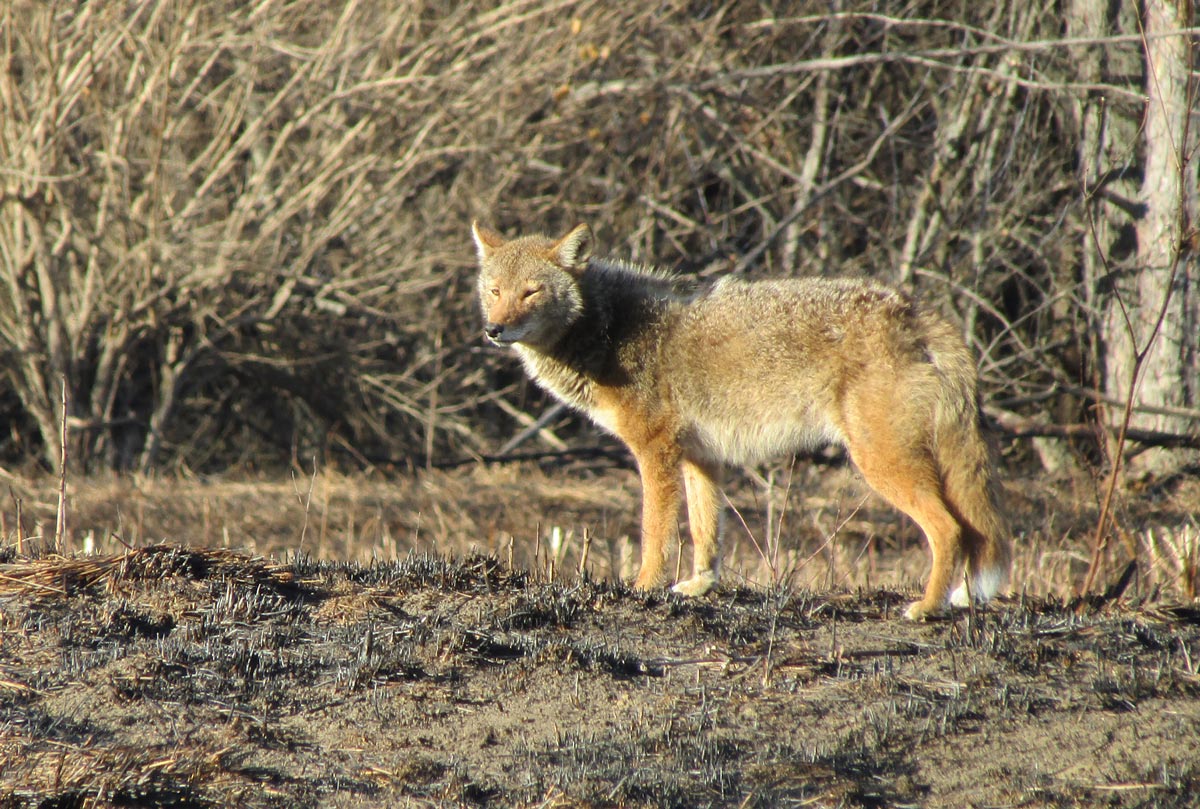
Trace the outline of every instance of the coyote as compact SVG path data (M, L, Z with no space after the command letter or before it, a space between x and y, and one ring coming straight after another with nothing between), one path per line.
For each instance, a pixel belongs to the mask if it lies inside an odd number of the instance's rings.
M719 575L720 477L724 465L751 465L782 455L833 443L843 445L869 485L922 528L931 552L931 573L922 599L908 606L905 615L913 621L992 596L1008 579L1009 551L995 504L990 456L980 432L974 359L956 328L895 289L867 281L817 278L747 281L727 276L706 287L667 271L593 256L593 231L584 223L557 240L536 234L509 240L475 222L472 227L480 266L478 287L487 340L515 348L532 379L627 444L639 468L643 492L641 568L633 586L644 589L661 583L669 544L677 535L681 493L685 494L693 546L693 574L672 589L687 596L702 596L716 584ZM961 561L969 574L950 596Z

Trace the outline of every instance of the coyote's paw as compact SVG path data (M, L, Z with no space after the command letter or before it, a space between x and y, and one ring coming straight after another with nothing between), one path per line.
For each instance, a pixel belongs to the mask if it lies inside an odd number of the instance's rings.
M672 591L678 594L689 597L700 597L709 592L715 585L717 581L716 573L706 572L677 583L672 587Z
M928 605L923 601L918 601L910 604L906 609L904 613L905 618L912 621L924 621L928 619L940 617L946 613L946 607L940 604L932 607Z

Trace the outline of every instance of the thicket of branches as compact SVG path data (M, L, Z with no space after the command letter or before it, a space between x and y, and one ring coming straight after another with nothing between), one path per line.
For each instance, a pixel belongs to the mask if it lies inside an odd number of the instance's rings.
M981 357L985 395L997 409L1077 422L1088 413L1081 389L1101 390L1093 295L1085 294L1082 252L1092 239L1079 153L1081 119L1091 103L1136 118L1143 102L1137 88L1080 74L1087 54L1139 54L1136 37L1067 46L1060 3L918 2L879 7L807 3L774 18L758 3L627 4L518 0L501 4L310 0L181 0L154 4L14 2L2 14L5 71L0 77L0 413L13 427L0 439L4 455L58 465L64 399L69 458L82 468L210 470L321 459L417 466L488 453L542 409L512 360L479 340L469 223L476 217L503 231L558 230L589 220L607 252L696 272L745 272L753 276L865 273L910 286L961 317Z

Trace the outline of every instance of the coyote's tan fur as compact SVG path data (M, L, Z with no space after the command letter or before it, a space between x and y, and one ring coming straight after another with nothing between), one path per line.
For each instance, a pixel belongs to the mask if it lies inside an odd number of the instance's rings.
M894 289L866 281L811 278L750 282L728 277L703 288L671 273L592 256L593 232L582 224L559 239L531 236L508 240L475 224L473 229L480 265L478 287L487 337L496 344L515 347L531 376L544 388L626 442L639 466L643 487L642 560L635 586L650 589L663 579L667 547L677 534L680 497L685 494L693 548L693 575L673 588L686 595L702 595L716 583L719 574L720 472L725 464L746 465L828 443L843 444L868 484L922 527L931 551L931 571L923 598L909 606L906 615L916 620L943 611L949 601L985 600L1006 582L1010 556L994 501L990 455L980 434L974 359L953 325ZM959 563L965 562L969 576L950 599Z

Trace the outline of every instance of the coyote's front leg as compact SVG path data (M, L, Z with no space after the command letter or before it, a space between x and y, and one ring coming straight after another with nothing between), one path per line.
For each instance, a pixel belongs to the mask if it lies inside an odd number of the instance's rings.
M662 581L668 546L678 536L678 515L680 502L679 467L679 452L672 447L652 447L635 454L641 477L643 503L641 549L641 569L634 583L636 589L651 589Z

